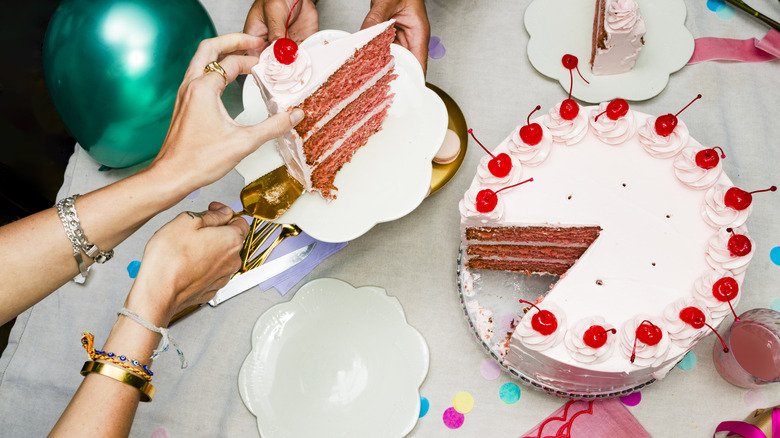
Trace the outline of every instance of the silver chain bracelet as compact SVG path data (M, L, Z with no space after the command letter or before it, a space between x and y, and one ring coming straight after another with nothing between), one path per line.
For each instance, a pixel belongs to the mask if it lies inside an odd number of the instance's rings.
M78 265L81 278L77 277L75 281L82 283L86 280L88 273L88 269L85 264L81 255L81 251L97 263L105 263L113 257L113 250L106 251L102 251L94 244L88 240L80 224L75 207L75 201L80 195L77 194L60 200L56 205L59 218L63 226L66 235L72 244L74 257Z

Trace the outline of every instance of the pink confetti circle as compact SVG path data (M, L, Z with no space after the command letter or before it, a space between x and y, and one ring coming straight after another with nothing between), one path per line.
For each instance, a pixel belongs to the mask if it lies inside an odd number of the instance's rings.
M446 426L451 429L456 429L460 428L463 424L465 419L464 415L456 411L454 407L451 407L444 411L443 417L443 421Z
M744 397L744 402L748 409L753 410L757 409L766 408L769 404L768 398L762 391L757 389L754 389L747 392Z
M151 437L152 438L170 438L171 436L169 432L166 428L162 427L161 427L152 432Z
M641 401L641 392L638 392L638 391L631 394L621 397L620 398L621 401L627 406L634 406L638 405Z
M501 371L500 366L496 362L491 359L485 359L482 363L480 367L480 375L487 380L493 380L497 379L500 375Z

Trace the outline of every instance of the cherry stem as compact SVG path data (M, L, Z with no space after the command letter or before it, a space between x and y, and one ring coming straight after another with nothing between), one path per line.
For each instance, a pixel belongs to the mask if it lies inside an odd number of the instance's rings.
M616 334L616 329L614 328L610 329L606 329L600 333L598 334L600 335L604 335L610 332L613 334Z
M530 118L533 113L541 109L541 106L539 105L537 105L534 110L530 113L529 114L527 118L527 125L530 125Z
M581 73L578 67L579 66L575 67L577 70L579 75L583 81L587 84L589 84L589 81L586 80Z
M687 105L677 113L676 112L675 117L685 110L686 109L694 102L702 97L701 93L700 95L699 93L696 98L695 98Z
M540 308L532 302L521 299L518 299L519 302L528 304L534 307L539 313L541 318L545 319L546 320L547 319L546 314L544 314Z
M296 0L296 1L293 5L288 15L285 32L285 38L287 38L287 33L289 26L290 21L292 13L299 2L301 0Z
M607 112L609 110L606 110L602 112L595 116L594 121L597 121L599 117Z
M721 147L717 146L716 146L711 149L715 150L713 149L719 149L721 153L721 158L726 158L725 153Z
M706 326L716 334L716 335L719 339L723 347L723 349L724 353L728 353L729 351L728 347L726 346L725 342L721 336L711 325L700 319L697 319L696 322L699 322Z
M523 184L528 182L532 182L534 181L533 177L524 181L508 186L502 188L494 192L496 193L496 194L504 190L512 188ZM524 300L519 300L522 301Z
M772 191L776 191L777 189L777 187L775 186L771 186L771 187L767 189L752 191L748 193L752 194L762 192Z
M493 158L495 158L495 155L494 155L477 139L473 133L473 131L470 127L468 130L468 132L477 143Z
M729 306L731 311L735 318L735 321L739 321L740 319L736 314L734 309L732 305L730 300L729 299L728 304Z
M571 68L570 71L570 88L568 96L568 99L571 99L571 95L573 87L573 72Z
M635 337L632 350L632 354L630 358L630 362L633 363L636 357L635 350L636 352L636 345L638 337L635 333ZM648 320L644 320L636 327L638 328L634 332L638 332L639 327L640 327L646 323L651 325L652 327L656 327L653 323Z

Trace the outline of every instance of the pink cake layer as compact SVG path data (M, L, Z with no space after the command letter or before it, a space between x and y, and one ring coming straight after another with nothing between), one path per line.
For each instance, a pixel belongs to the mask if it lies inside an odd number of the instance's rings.
M581 227L558 227L528 226L524 227L516 226L506 227L468 227L465 231L465 236L468 241L509 242L531 243L535 242L548 245L565 246L581 246L588 247L598 236L601 230L599 226Z
M498 244L494 245L472 244L468 248L468 253L471 257L518 259L553 259L572 264L584 253L587 248L583 247L568 247L552 246Z
M375 108L381 106L386 101L391 100L393 96L390 92L390 82L398 76L394 74L387 74L377 82L375 86L367 90L342 110L339 114L326 124L304 143L304 152L308 166L315 166L330 149L341 139L348 137L350 129L357 125L368 114Z
M335 199L335 194L331 192L338 189L333 183L337 173L345 163L350 162L355 152L367 142L369 137L380 130L389 108L389 105L383 109L372 117L356 131L342 144L340 148L325 159L312 173L311 179L313 187L321 193L324 198L329 199Z
M558 275L563 275L573 265L569 263L558 263L554 261L542 261L524 260L520 261L514 260L489 260L477 258L469 260L467 265L469 269L478 269L497 270L524 273L528 275L535 274Z
M395 28L391 25L385 32L378 36L357 52L327 80L325 84L307 98L298 107L304 110L306 114L305 118L295 127L296 132L304 139L321 118L326 115L331 108L350 96L393 60L389 47L395 37Z

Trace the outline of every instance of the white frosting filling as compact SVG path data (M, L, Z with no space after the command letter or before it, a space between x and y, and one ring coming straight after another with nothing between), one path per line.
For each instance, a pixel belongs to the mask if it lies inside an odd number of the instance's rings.
M725 194L732 187L724 185L716 185L709 189L706 194L702 206L701 214L704 221L714 228L740 227L744 224L752 211L752 204L743 210L737 210L725 205Z
M718 180L722 172L722 160L719 160L717 165L710 169L703 169L696 164L695 157L700 149L687 147L675 158L674 162L675 174L681 181L690 187L696 189L706 189L712 187Z

